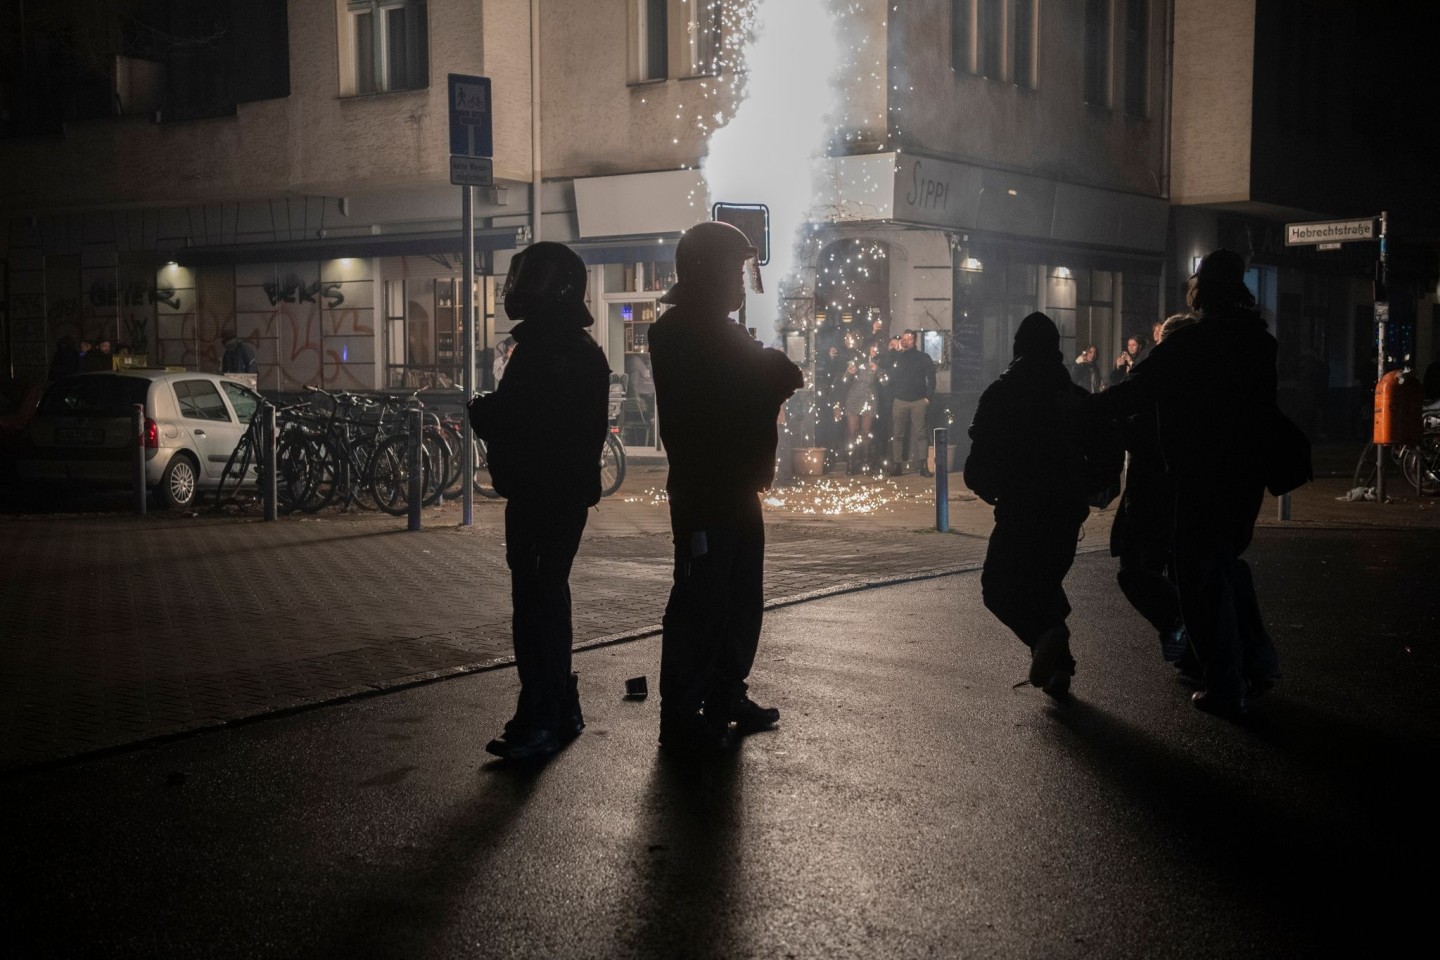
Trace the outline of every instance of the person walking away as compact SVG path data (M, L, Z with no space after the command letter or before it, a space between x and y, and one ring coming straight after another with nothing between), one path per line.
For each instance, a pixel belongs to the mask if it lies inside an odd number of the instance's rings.
M1244 282L1245 262L1238 254L1221 248L1206 256L1190 281L1187 300L1200 321L1169 334L1125 380L1089 401L1106 416L1121 418L1155 410L1161 453L1175 485L1173 543L1175 576L1185 627L1202 668L1204 689L1195 692L1191 702L1206 711L1236 718L1248 712L1251 697L1269 688L1278 674L1278 658L1261 619L1250 570L1241 557L1249 544L1265 490L1260 467L1265 439L1254 428L1277 403L1277 345Z
M1117 445L1106 442L1107 424L1084 409L1085 391L1073 383L1059 347L1059 330L1049 316L1036 311L1025 318L1015 332L1013 362L982 394L969 430L972 446L962 474L968 487L994 508L995 525L990 538L981 579L984 605L1032 651L1028 681L1057 700L1067 696L1075 667L1066 620L1072 610L1062 584L1074 560L1080 528L1088 515L1091 497L1117 479L1122 459Z
M779 719L779 709L761 706L748 696L748 679L757 650L763 615L764 526L757 494L771 485L776 468L777 422L783 402L804 384L800 369L780 351L762 346L729 316L744 306L746 271L756 292L762 292L755 249L737 227L713 221L697 224L684 232L676 248L676 282L661 299L673 305L650 329L650 344L661 437L670 464L667 487L675 552L672 588L662 622L660 745L666 750L707 752L727 748L734 733L743 734L772 727Z
M469 401L470 420L477 435L486 443L494 489L505 499L506 561L511 573L513 646L521 688L515 713L500 736L486 744L486 751L507 760L530 760L552 755L584 729L576 676L571 673L572 622L569 577L590 508L601 499L600 455L607 434L610 371L601 349L584 330L595 322L585 305L587 269L580 257L564 244L540 241L514 256L502 291L507 314L519 321L510 334L518 345L496 390Z
M1124 487L1111 528L1110 553L1120 561L1116 581L1128 603L1156 629L1163 659L1177 665L1184 675L1199 677L1199 666L1190 652L1173 571L1174 488L1161 453L1154 410L1146 410L1120 421L1119 430L1128 457ZM1177 314L1168 318L1161 327L1160 340L1182 327L1199 321L1193 314Z
M921 476L930 476L930 471L924 466L927 448L926 425L929 403L936 386L935 366L931 358L917 348L915 331L907 329L901 336L900 348L889 373L892 396L892 459L890 473L894 477L902 474L919 459Z

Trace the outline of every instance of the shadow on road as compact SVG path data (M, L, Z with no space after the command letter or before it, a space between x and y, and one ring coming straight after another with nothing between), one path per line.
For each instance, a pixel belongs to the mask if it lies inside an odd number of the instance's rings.
M1169 841L1155 848L1172 850L1177 869L1201 882L1218 884L1207 898L1213 910L1253 916L1268 929L1253 930L1256 946L1268 940L1284 955L1386 954L1385 941L1411 922L1421 906L1419 889L1393 868L1408 859L1404 847L1416 840L1412 827L1395 819L1399 812L1389 776L1376 776L1382 766L1410 770L1423 759L1413 746L1361 729L1349 721L1276 697L1241 731L1229 725L1221 731L1214 765L1179 752L1159 738L1081 700L1050 711L1063 744L1125 796L1136 831L1156 829ZM1305 931L1309 942L1296 942L1296 931ZM1196 754L1212 748L1209 742L1196 745Z

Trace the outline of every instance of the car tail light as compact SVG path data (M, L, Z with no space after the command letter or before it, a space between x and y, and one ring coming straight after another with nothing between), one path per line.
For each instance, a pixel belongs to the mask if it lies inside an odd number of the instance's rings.
M145 418L143 432L143 441L142 445L147 449L158 449L159 445L158 440L158 426L155 420L149 418Z

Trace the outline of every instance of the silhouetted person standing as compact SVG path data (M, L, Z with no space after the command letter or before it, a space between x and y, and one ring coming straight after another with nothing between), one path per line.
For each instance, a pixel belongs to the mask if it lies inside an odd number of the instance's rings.
M1276 345L1244 282L1244 259L1227 249L1208 254L1190 281L1188 302L1201 321L1170 333L1125 380L1091 399L1098 408L1117 418L1155 411L1161 453L1175 488L1173 561L1181 608L1192 646L1203 668L1204 689L1195 693L1192 701L1203 710L1234 716L1247 712L1251 694L1268 688L1278 672L1275 651L1263 629L1249 568L1240 558L1250 542L1265 489L1260 469L1265 439L1255 425L1268 422L1264 411L1277 405Z
M1104 443L1102 424L1084 410L1085 390L1074 383L1059 347L1059 331L1049 316L1036 312L1026 317L1015 332L1013 363L983 392L969 430L972 447L963 470L965 482L978 496L995 507L995 526L990 538L981 579L984 605L1032 651L1028 681L1058 700L1067 694L1075 668L1066 620L1071 610L1062 583L1074 560L1080 527L1088 516L1090 496L1120 472L1119 446Z
M892 455L890 475L900 475L918 459L922 476L930 475L926 465L928 442L926 427L929 404L936 385L935 366L930 357L918 348L915 331L907 330L901 336L901 347L889 372L889 383L892 395Z
M730 724L741 734L769 727L779 720L779 709L761 706L748 697L747 679L756 654L763 613L764 530L758 494L774 481L778 415L785 400L804 384L800 369L778 350L763 347L729 316L745 303L745 270L750 266L753 286L761 293L755 249L740 230L721 222L704 222L687 229L676 248L676 283L661 300L673 304L649 332L661 439L669 459L668 493L675 553L674 581L663 619L660 744L668 750L721 750L731 742Z
M551 755L580 733L584 725L575 677L571 672L572 620L568 578L587 519L587 509L601 498L600 455L608 430L609 367L600 348L584 330L595 322L584 304L587 271L581 258L563 244L541 241L514 255L503 292L506 313L519 322L510 333L517 345L495 392L472 399L469 406L471 425L487 446L489 465L496 491L507 500L505 515L506 561L511 572L513 644L521 688L515 715L485 750L506 759L525 760Z

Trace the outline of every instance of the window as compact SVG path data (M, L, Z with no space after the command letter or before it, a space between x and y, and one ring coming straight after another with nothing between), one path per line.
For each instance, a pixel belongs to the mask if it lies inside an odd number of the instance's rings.
M1084 99L1087 104L1099 107L1110 108L1110 81L1111 13L1110 0L1085 0L1084 46Z
M429 82L427 0L342 0L340 27L341 45L342 95L371 94L397 90L426 88Z
M230 415L218 391L210 381L202 380L184 380L174 382L174 389L179 405L181 416L185 418L210 420L224 422L231 422Z
M667 0L632 0L632 22L634 29L631 41L632 83L667 79L669 74L668 57L669 48Z
M718 75L723 35L723 8L721 0L681 0L685 18L685 30L684 47L687 76Z
M1020 87L1033 90L1037 83L1035 72L1035 44L1036 0L1011 0L1009 24L1010 66L1010 81Z
M252 419L261 401L259 396L237 383L222 381L221 385L231 404L240 422L248 424Z
M1004 80L1003 48L1004 0L977 0L977 54L976 73L989 79Z
M973 42L973 0L951 0L951 51L952 69L958 73L975 73L972 54Z
M1148 117L1149 19L1149 0L1126 0L1125 47L1125 113L1134 117Z
M958 73L967 73L1028 88L1035 87L1035 25L1037 0L951 0L951 68Z

